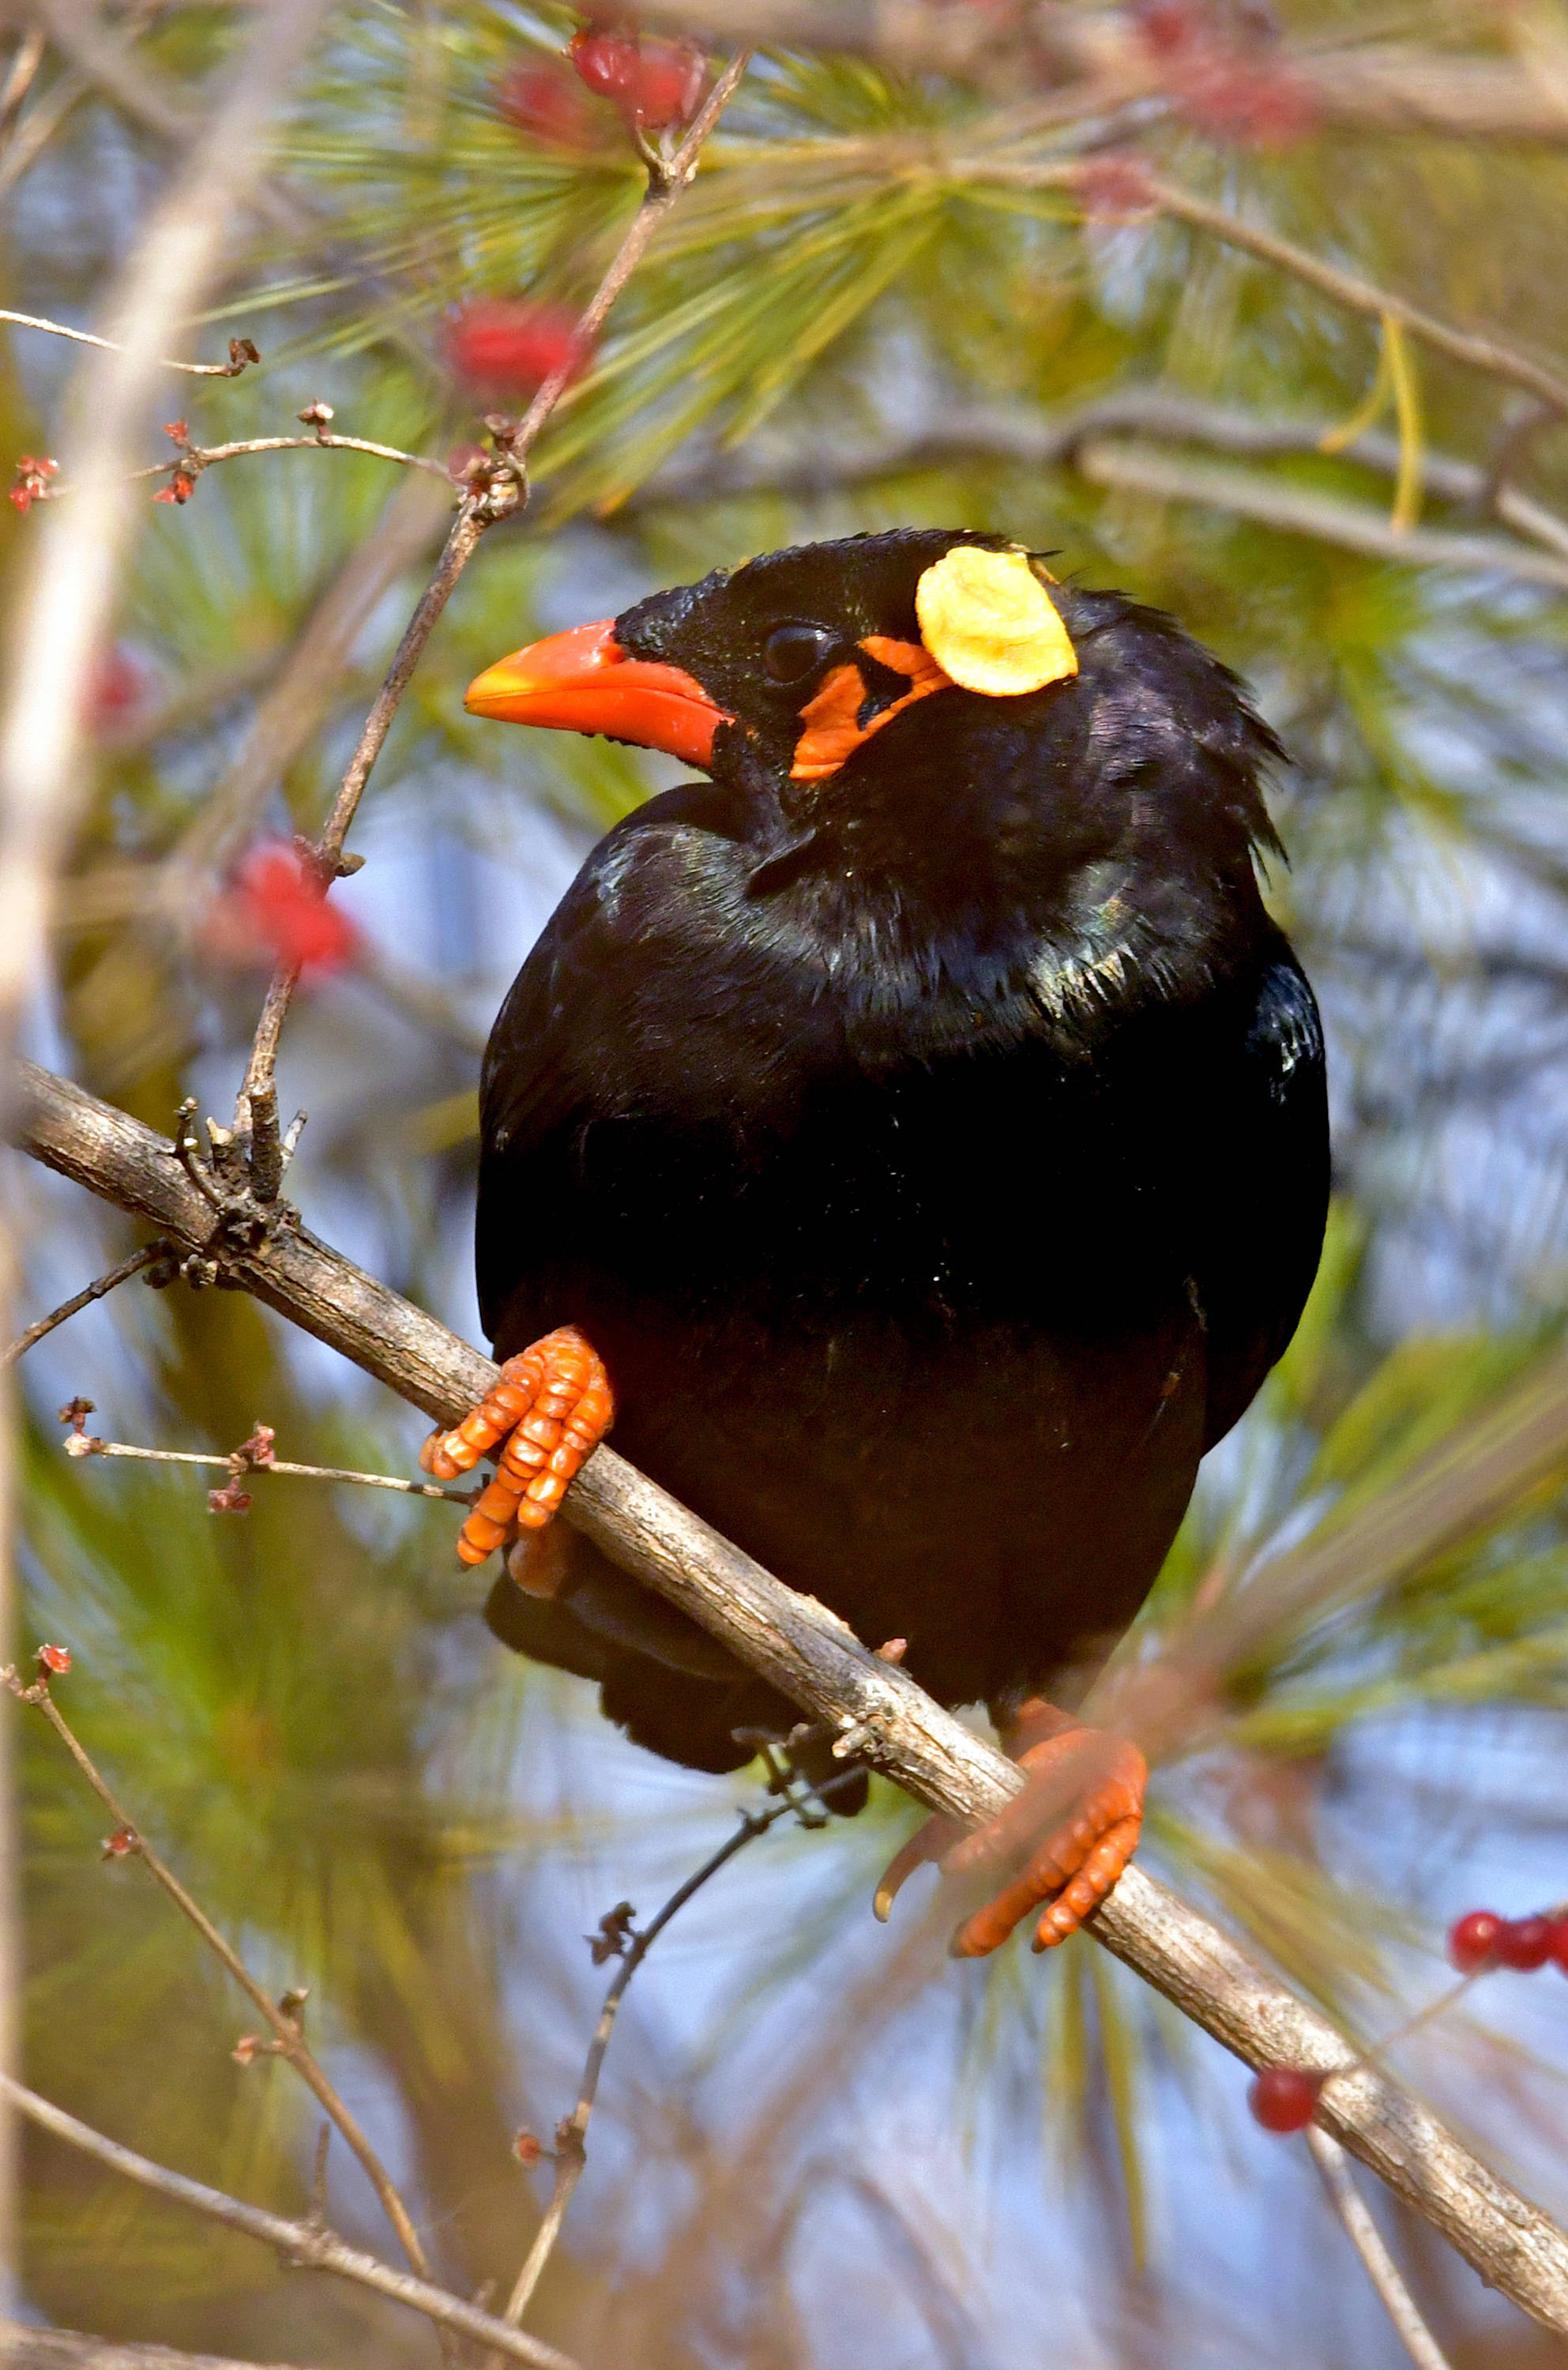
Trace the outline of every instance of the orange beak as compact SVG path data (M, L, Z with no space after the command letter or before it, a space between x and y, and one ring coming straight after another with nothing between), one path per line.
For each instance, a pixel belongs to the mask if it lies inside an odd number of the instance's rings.
M469 712L485 717L607 737L668 753L692 765L708 766L718 726L732 719L691 676L674 665L628 658L614 639L614 620L604 620L548 637L511 655L479 675L468 687L464 703Z

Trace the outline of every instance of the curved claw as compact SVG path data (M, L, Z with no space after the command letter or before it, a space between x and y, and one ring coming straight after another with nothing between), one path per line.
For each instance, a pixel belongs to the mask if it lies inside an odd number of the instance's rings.
M996 1818L961 1842L943 1863L950 1872L974 1871L1029 1851L1024 1869L986 1904L961 1925L949 1948L954 1957L983 1957L998 1947L1023 1919L1043 1905L1032 1945L1037 1951L1055 1947L1070 1936L1109 1894L1133 1855L1139 1836L1147 1765L1131 1742L1076 1727L1032 1745L1018 1757L1031 1781Z
M887 1923L895 1897L911 1874L928 1861L940 1860L964 1833L958 1822L934 1814L901 1846L885 1869L873 1895L873 1914L879 1922Z

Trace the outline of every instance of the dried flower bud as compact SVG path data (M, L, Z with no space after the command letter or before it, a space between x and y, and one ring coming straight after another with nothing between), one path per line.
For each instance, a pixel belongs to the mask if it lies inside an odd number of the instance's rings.
M275 1462L275 1428L257 1421L250 1435L232 1453L231 1462L236 1471L271 1467Z
M260 2036L250 2032L240 2037L230 2054L234 2061L242 2066L248 2066L259 2055L271 2053L269 2043Z
M61 1675L68 1674L72 1667L72 1655L68 1649L58 1644L43 1643L36 1651L36 1660L44 1670L52 1674Z
M186 447L190 443L188 420L182 418L172 422L164 424L164 433L179 446Z
M295 416L306 426L322 429L330 423L335 416L333 407L322 401L317 400L309 404Z
M302 1986L291 1986L279 1996L278 2005L280 2012L296 2025L303 2020L303 2011L310 1996L309 1987Z
M140 1851L140 1840L133 1829L122 1825L102 1842L102 1856L105 1859L127 1858Z
M230 339L229 345L230 362L236 375L248 364L259 364L260 360L259 351L249 338Z
M65 1453L75 1458L83 1458L101 1452L104 1444L100 1439L83 1431L73 1431L63 1444Z
M194 488L195 478L189 471L177 468L167 485L157 489L153 496L154 501L182 506L190 500Z
M18 511L25 513L35 500L44 499L49 490L49 482L58 472L59 463L52 457L23 454L15 465L16 481L9 490L9 499Z
M250 1494L239 1487L236 1481L232 1480L222 1488L211 1490L208 1494L209 1510L213 1513L242 1513L248 1512L252 1502Z
M515 2135L513 2145L513 2152L518 2161L526 2167L536 2166L542 2158L545 2152L541 2142L534 2134L521 2129Z
M604 1965L609 1959L624 1956L629 1940L633 1938L631 1922L637 1912L628 1901L623 1900L601 1918L596 1935L583 1937L589 1943L593 1963L596 1966Z

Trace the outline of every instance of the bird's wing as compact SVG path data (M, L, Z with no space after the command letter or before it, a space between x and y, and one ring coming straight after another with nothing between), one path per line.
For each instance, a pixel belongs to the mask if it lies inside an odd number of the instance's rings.
M1294 1333L1318 1268L1328 1203L1330 1170L1324 1045L1320 1016L1310 986L1283 938L1263 971L1236 1063L1224 1085L1224 1099L1214 1123L1220 1154L1215 1202L1205 1229L1207 1248L1196 1280L1207 1323L1208 1406L1205 1449L1224 1435L1240 1416Z

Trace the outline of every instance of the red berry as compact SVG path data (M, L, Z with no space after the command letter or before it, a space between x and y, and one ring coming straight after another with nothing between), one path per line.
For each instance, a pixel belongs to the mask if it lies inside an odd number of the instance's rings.
M516 128L561 147L581 148L593 144L596 129L594 110L586 104L582 88L564 60L513 67L496 86L496 103L501 115Z
M1495 1944L1497 1962L1503 1965L1518 1972L1533 1972L1544 1965L1551 1952L1552 1929L1550 1920L1535 1914L1519 1919L1504 1921Z
M1551 1920L1551 1957L1564 1973L1568 1974L1568 1914L1560 1913Z
M456 375L477 386L501 394L530 394L562 368L574 373L584 358L580 351L574 316L561 307L523 300L476 299L467 304L449 324L444 337L448 360Z
M571 62L582 82L597 95L613 100L628 122L647 130L661 130L685 121L697 112L705 79L705 63L700 53L682 43L602 31L583 31L574 37L571 49Z
M360 932L350 917L325 896L322 886L291 845L272 842L254 848L242 867L235 888L213 901L203 933L208 950L215 957L238 963L296 963L316 975L339 970L355 956Z
M1451 1927L1447 1939L1447 1951L1450 1962L1458 1971L1466 1975L1475 1974L1497 1962L1497 1942L1505 1922L1493 1913L1479 1909L1461 1917Z
M1256 2121L1266 2130L1279 2134L1303 2130L1314 2118L1323 2077L1291 2067L1264 2068L1254 2077L1248 2093L1250 2110Z
M596 95L618 99L636 68L640 46L634 36L583 30L573 36L570 50L571 63L583 84Z

